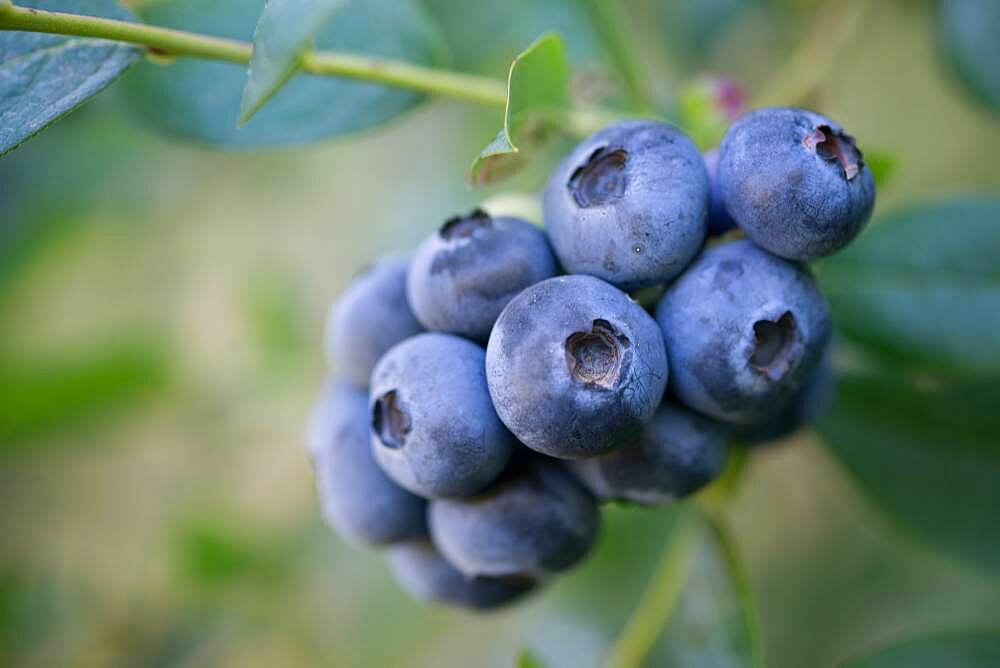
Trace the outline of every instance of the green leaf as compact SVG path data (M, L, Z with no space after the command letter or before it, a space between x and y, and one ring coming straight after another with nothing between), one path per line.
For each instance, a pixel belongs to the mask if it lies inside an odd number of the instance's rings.
M1000 421L1000 382L997 378L921 389L901 378L849 376L841 380L836 403L819 426L826 443L878 505L921 541L988 568L1000 569L1000 525L994 516L1000 504Z
M79 351L63 359L29 360L0 360L0 441L5 449L12 449L32 437L77 425L103 415L163 387L167 379L168 361L162 345L141 342L128 344L103 344L91 350Z
M247 122L294 74L299 65L301 55L310 48L316 35L342 4L344 0L267 0L257 24L253 40L253 52L242 97L240 115L238 121L241 125Z
M125 72L141 56L141 50L133 46L93 39L25 32L0 31L0 156L11 151L56 121L70 113L100 92ZM111 0L24 0L18 6L129 20L135 18Z
M761 666L761 661L754 605L750 592L744 567L727 523L717 513L688 510L680 520L665 547L660 562L634 612L610 654L606 665L616 668L636 665L719 666Z
M989 109L995 113L1000 113L1000 51L1000 4L994 0L942 0L939 13L940 33L944 49L953 68L968 90Z
M689 576L676 611L650 656L650 665L711 666L718 668L757 667L762 665L755 609L747 581L745 568L728 526L720 516L704 514Z
M515 663L515 668L545 668L545 664L529 649L522 649L518 654Z
M568 106L569 68L564 45L560 36L550 33L542 36L515 58L509 69L507 100L503 128L478 156L471 167L470 180L474 185L482 185L512 173L524 163L523 150L544 142L554 131L554 123Z
M424 0L442 28L456 68L494 76L508 66L514 56L536 37L547 32L555 32L563 36L569 61L578 76L574 93L590 102L615 107L625 107L636 93L633 88L641 85L631 68L633 59L624 52L625 46L634 47L633 41L620 35L622 25L611 25L607 20L607 14L614 13L607 0L507 0L503 2L456 2L452 0Z
M993 668L1000 665L1000 631L969 631L919 637L875 651L845 663L843 668Z
M1000 261L1000 199L968 197L907 209L876 222L851 247L822 264L818 275L833 308L835 320L849 338L882 354L942 372L982 378L1000 372Z
M259 147L303 143L355 133L388 122L420 101L421 95L373 83L328 77L302 76L290 80L271 101L239 129L232 122L240 106L246 71L240 65L182 59L167 67L146 63L137 68L126 87L140 117L165 133L192 140L230 147ZM367 54L433 66L443 61L440 38L434 25L416 0L348 0L335 19L316 35L315 48ZM167 0L149 5L142 16L153 24L242 40L251 39L260 5L257 0L218 0L208 3L197 0Z

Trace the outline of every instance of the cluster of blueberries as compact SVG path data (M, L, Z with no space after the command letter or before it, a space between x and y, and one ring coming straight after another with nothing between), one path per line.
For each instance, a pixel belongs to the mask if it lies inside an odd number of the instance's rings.
M652 121L626 121L609 126L578 145L553 173L543 197L544 231L514 217L492 217L480 210L448 220L408 258L382 258L354 280L330 312L327 343L343 379L328 382L314 415L309 441L324 517L349 540L387 547L388 562L403 587L420 598L472 609L489 609L511 601L581 560L596 541L602 501L660 505L691 494L715 478L725 466L728 444L779 438L812 419L831 385L829 308L804 262L834 253L858 235L874 205L874 181L854 141L833 121L807 110L770 107L745 114L732 125L717 151L702 155L685 135L672 126Z

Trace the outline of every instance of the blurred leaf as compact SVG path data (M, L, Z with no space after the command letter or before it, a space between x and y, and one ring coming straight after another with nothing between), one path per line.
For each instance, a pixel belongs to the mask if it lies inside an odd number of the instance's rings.
M924 542L993 569L1000 569L1000 526L995 517L1000 500L1000 381L996 378L986 381L920 389L900 378L846 376L841 382L835 405L820 424L820 432L831 449L877 503Z
M693 66L703 59L721 35L749 9L758 4L758 0L652 0L648 3L651 13L651 18L662 37L661 43L673 56L689 66Z
M818 275L832 306L836 321L848 337L883 354L945 372L984 377L1000 373L1000 261L1000 199L964 197L894 213L871 226L851 247L822 264Z
M634 612L610 654L607 665L613 667L642 665L715 666L761 666L753 600L750 595L745 569L725 521L717 514L696 512L688 509L664 549L660 562Z
M242 97L239 123L244 124L292 77L299 65L301 55L310 48L315 37L342 4L344 0L267 0L258 22L253 39L253 52Z
M0 31L0 119L0 156L11 151L62 117L72 112L121 76L141 55L141 50L133 46L93 39L26 32ZM112 0L25 0L17 4L23 7L132 20L133 16Z
M623 34L624 25L613 21L610 17L619 14L610 0L508 0L504 2L455 2L451 0L424 0L442 28L457 68L494 76L505 70L514 56L539 35L549 32L559 33L565 41L567 56L574 72L573 97L581 101L613 107L633 107L645 93L645 82L638 73L633 52L636 47L629 34Z
M900 164L899 155L885 150L866 148L864 152L864 161L871 171L877 187L880 189L885 188L897 172Z
M995 0L941 0L939 10L940 36L951 64L961 81L993 113L1000 113L1000 22L1000 3Z
M1000 665L1000 631L969 631L965 632L920 637L884 648L845 663L843 668L993 668Z
M230 585L246 585L252 583L269 584L279 581L289 574L291 565L289 560L281 559L278 553L280 546L276 540L261 536L257 536L246 530L212 520L196 520L181 526L176 534L174 554L181 574L187 581L200 588L213 588Z
M81 612L77 593L70 591L57 578L6 570L0 573L0 665L19 665L40 648L56 646L72 623L78 619Z
M546 34L539 38L513 60L509 72L504 126L493 141L478 155L471 168L470 181L475 185L482 185L511 174L519 168L525 158L523 151L541 143L554 131L553 126L561 111L568 107L569 66L561 38L554 34Z
M529 649L522 649L518 654L515 664L515 668L545 668L545 664Z
M10 448L29 438L43 433L64 429L81 422L90 420L122 407L163 386L167 376L168 362L163 345L138 342L125 344L102 344L63 358L32 361L9 359L0 360L0 451Z
M710 666L717 668L761 666L758 632L756 625L755 603L752 599L743 562L727 524L721 516L703 514L690 573L676 611L651 655L653 665Z
M302 76L289 81L260 112L239 129L232 121L239 110L245 76L244 68L230 63L181 60L168 67L143 63L129 79L126 87L140 117L165 133L193 140L232 147L255 147L302 143L354 133L383 124L416 104L422 97L414 93L367 82L326 77ZM316 35L315 47L400 59L427 66L438 64L443 58L438 31L416 0L348 0L336 18ZM250 40L261 4L256 0L217 0L209 4L198 0L165 0L142 10L143 17L153 24L242 40Z
M258 354L273 367L268 373L269 378L276 371L288 368L291 361L305 352L308 348L304 331L302 306L296 299L300 293L290 274L268 272L252 275L247 283L249 291L246 296L245 317Z

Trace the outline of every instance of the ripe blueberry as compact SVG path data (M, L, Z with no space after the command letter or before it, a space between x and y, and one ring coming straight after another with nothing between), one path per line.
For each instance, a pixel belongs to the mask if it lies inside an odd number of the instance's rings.
M670 362L671 389L679 401L689 407L721 420L748 424L775 412L801 387L817 365L830 337L831 325L828 307L806 267L771 255L744 239L721 244L706 250L678 280L667 289L657 308L656 317L662 329Z
M507 217L493 218L481 210L476 210L467 216L451 218L418 248L412 260L408 274L407 293L412 310L420 322L430 330L450 332L485 342L497 317L505 305L522 289L557 274L556 262L544 234L538 229L523 220Z
M852 137L830 119L810 111L790 108L764 108L745 114L729 128L720 146L718 176L725 208L750 239L770 252L789 259L810 260L835 253L856 237L867 221L874 206L875 192L874 179Z
M778 413L765 420L738 429L737 437L740 442L752 446L780 440L786 438L805 426L816 423L831 405L836 391L836 376L832 361L832 346L828 346L818 366L804 384Z
M520 457L498 481L479 494L463 498L435 500L430 503L428 518L432 539L444 557L466 575L496 577L522 576L539 577L569 568L584 557L596 539L599 521L599 512L592 496L567 472L557 463L531 456Z
M485 351L478 345L460 337L439 333L423 333L396 345L381 358L373 371L369 404L372 430L372 446L377 461L390 477L408 490L425 497L443 497L469 494L481 489L502 471L516 442L495 414L487 388L484 365Z
M329 524L350 541L380 545L419 538L426 535L426 504L424 500L402 489L387 477L375 461L371 453L366 394L347 381L328 381L314 410L308 439L322 513Z
M533 579L524 577L494 578L466 576L445 560L428 540L418 540L391 546L387 551L386 555L390 568L399 584L415 598L473 610L490 610L514 601L533 589L536 583Z
M619 289L593 277L576 275L552 278L528 288L512 300L498 318L488 344L486 362L489 390L499 417L522 443L537 451L555 457L571 459L600 455L633 437L654 412L663 395L667 379L667 360L662 337L652 317Z
M735 228L736 224L725 208L722 198L721 190L717 176L718 156L718 149L712 149L703 154L704 161L710 184L710 200L708 214L708 235L713 236L719 236Z
M395 344L423 330L411 312L406 297L406 276L409 260L403 257L386 257L377 261L354 279L331 309L327 322L326 342L329 354L341 372L358 387L366 388L373 368L380 357Z
M570 273L593 275L628 291L664 282L678 275L696 255L705 238L709 185L701 155L690 139L674 127L653 121L623 121L604 128L577 146L555 170L544 193L543 212L546 228L560 262Z
M570 468L595 496L604 501L623 501L644 505L665 504L693 493L717 477L725 466L727 429L722 424L675 405L665 402L646 426L639 438L604 456L569 463Z

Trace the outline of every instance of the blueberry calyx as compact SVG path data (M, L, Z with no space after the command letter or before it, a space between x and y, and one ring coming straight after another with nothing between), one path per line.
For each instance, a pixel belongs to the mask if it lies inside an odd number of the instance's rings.
M627 184L624 170L629 155L624 149L616 148L600 147L592 153L585 164L580 166L573 172L567 185L578 206L584 208L607 205L619 200L624 194Z
M465 216L455 216L446 220L439 230L439 234L443 240L463 239L471 237L477 230L491 227L493 223L492 219L488 213L481 209L477 208Z
M803 143L811 150L815 151L817 155L829 162L838 162L843 171L845 178L849 181L857 175L864 163L862 153L857 147L854 138L839 130L835 130L827 125L819 125L803 139Z
M396 390L390 390L382 395L374 404L372 418L372 428L383 446L393 449L398 449L404 446L407 435L411 428L411 421L409 416L400 404Z
M786 311L776 320L761 319L753 323L754 339L754 344L752 353L748 361L751 367L760 372L779 377L783 375L791 365L790 354L795 339L796 323L795 318L790 311Z
M590 332L575 332L567 338L565 345L567 363L571 377L576 381L589 386L612 390L627 373L630 360L629 350L631 343L627 337L616 329L606 320L598 319L594 321Z

